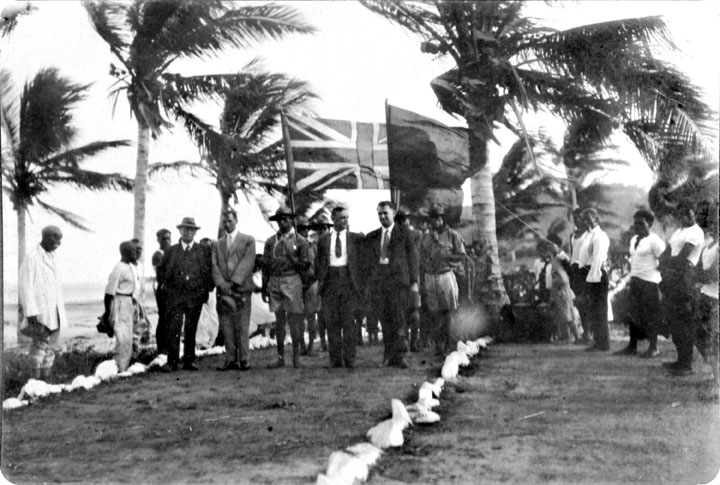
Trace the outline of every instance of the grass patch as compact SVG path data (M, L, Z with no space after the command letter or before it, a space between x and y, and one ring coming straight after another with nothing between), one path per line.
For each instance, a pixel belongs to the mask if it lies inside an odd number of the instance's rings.
M112 352L99 352L92 347L88 347L77 341L77 345L71 345L69 350L65 352L56 352L56 354L51 376L47 381L52 384L69 383L76 377L80 375L93 375L96 368L102 362L112 358ZM21 351L13 349L3 353L3 399L17 397L23 387L32 376L32 362L29 356ZM141 349L140 353L135 361L147 364L155 357L155 350L151 348Z

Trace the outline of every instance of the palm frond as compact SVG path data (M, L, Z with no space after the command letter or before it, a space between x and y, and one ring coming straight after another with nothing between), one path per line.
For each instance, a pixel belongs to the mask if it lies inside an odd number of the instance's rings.
M25 85L19 104L20 116L20 142L18 150L18 156L23 159L42 159L68 145L75 135L76 130L72 123L72 115L71 111L74 105L85 98L89 85L75 83L60 75L56 68L47 68L39 71L30 82Z
M71 226L86 231L90 231L89 227L86 224L84 218L72 212L48 204L39 199L34 200L40 207L49 212L58 216L65 222Z
M94 1L83 1L82 4L88 14L91 25L98 34L108 45L112 54L122 63L129 72L134 72L133 67L128 58L133 29L129 21L130 13L134 6L130 4L122 2Z
M44 171L40 174L47 184L56 184L60 183L80 189L92 191L117 190L129 192L133 190L134 180L121 174L97 172L78 168L66 167L59 170L54 170Z
M2 18L0 26L0 37L6 37L12 34L20 19L24 16L28 15L38 8L34 6L28 1L24 2L15 1L4 7L2 11Z
M210 167L202 163L179 160L180 161L168 162L162 162L154 163L149 166L148 175L151 177L158 177L170 172L179 173L188 172L191 176L196 177L200 175L205 174L216 177L217 173Z
M42 164L46 166L57 167L77 167L80 161L112 148L131 146L133 143L129 140L113 140L111 141L98 141L92 142L83 146L67 150L55 155L49 157L43 160Z

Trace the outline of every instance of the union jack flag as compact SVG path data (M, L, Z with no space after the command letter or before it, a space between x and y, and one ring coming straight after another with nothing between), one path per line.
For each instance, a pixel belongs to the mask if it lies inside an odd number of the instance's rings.
M297 193L335 189L389 189L389 175L386 127L384 123L373 123L292 116L286 116L294 162Z

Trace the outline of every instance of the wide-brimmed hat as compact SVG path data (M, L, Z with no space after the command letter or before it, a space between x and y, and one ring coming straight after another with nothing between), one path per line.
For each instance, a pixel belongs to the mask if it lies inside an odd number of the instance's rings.
M435 203L437 204L432 204L432 205L428 211L428 217L431 217L444 216L445 210L444 212L444 208L442 205Z
M323 214L323 215L318 216L313 222L313 226L312 227L316 229L323 229L326 227L333 226L333 224L327 216Z
M269 217L269 221L278 221L282 219L290 218L294 218L295 215L290 208L285 206L280 206L277 210L273 216Z
M184 217L181 223L176 226L178 229L184 227L191 228L196 230L200 230L200 226L197 226L193 217Z
M409 209L406 207L402 206L397 209L397 210L395 214L395 219L398 220L404 220L410 217L411 213Z
M312 225L306 216L298 216L296 219L296 224L295 222L296 227L300 229L303 228L312 228Z

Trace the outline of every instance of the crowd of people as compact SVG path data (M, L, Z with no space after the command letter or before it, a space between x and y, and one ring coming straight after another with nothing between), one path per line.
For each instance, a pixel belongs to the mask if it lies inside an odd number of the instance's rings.
M693 352L696 347L703 359L711 365L716 385L718 381L718 204L703 203L697 208L680 203L671 215L677 228L666 243L659 235L651 231L655 218L652 212L642 209L634 213L629 250L630 273L627 277L627 309L621 320L629 325L630 340L626 348L616 351L616 355L638 355L644 358L654 358L660 355L658 336L672 337L677 353L677 361L662 363L675 377L693 374ZM553 327L553 340L588 344L587 351L610 351L608 316L609 292L608 262L609 238L601 228L598 213L595 209L575 209L573 214L574 228L564 252L562 241L543 240L536 246L539 258L534 267L537 300L548 303ZM648 340L648 348L642 352L637 351L640 340Z
M433 345L438 356L453 351L451 328L459 297L456 273L468 256L461 236L445 224L444 207L435 204L425 213L412 214L386 200L376 207L380 227L366 235L350 231L348 209L337 205L328 220L324 215L311 222L283 206L269 219L277 223L278 232L265 241L263 255L256 255L255 237L239 232L237 214L229 209L222 218L223 234L217 241L194 241L198 227L190 216L177 225L181 239L173 246L171 230L157 231L158 249L151 258L157 281L154 291L159 315L155 333L158 353L168 356L162 371L196 370L196 335L200 317L213 292L219 328L218 341L225 346L225 362L218 370L250 370L249 334L253 292L260 292L274 314L278 358L272 367L285 367L286 328L290 333L293 367L302 367L301 356L314 356L315 339L328 354L330 367L355 367L356 347L362 344L361 328L364 321L370 343L378 343L378 325L382 327L383 366L408 367L407 353ZM718 219L716 202L696 209L680 203L673 216L679 227L666 242L651 230L655 219L649 210L639 210L633 215L633 236L629 243L628 310L624 318L630 326L630 344L616 354L658 357L658 335L672 336L678 360L664 364L674 376L691 375L694 347L711 364L718 382ZM574 229L567 243L549 238L540 242L535 270L538 300L548 303L553 323L552 340L585 343L588 351L601 352L610 350L608 311L609 278L607 265L610 240L601 227L597 209L589 208L573 212ZM30 353L36 378L49 376L60 329L66 320L53 254L63 238L60 229L50 225L43 230L41 243L25 257L20 273L21 331L32 338ZM139 261L142 249L137 239L120 243L121 261L112 269L105 291L105 310L100 327L116 338L114 357L120 371L125 370L149 335L143 295L144 269ZM647 339L648 348L639 354L637 342ZM261 270L263 283L257 286L253 276Z

